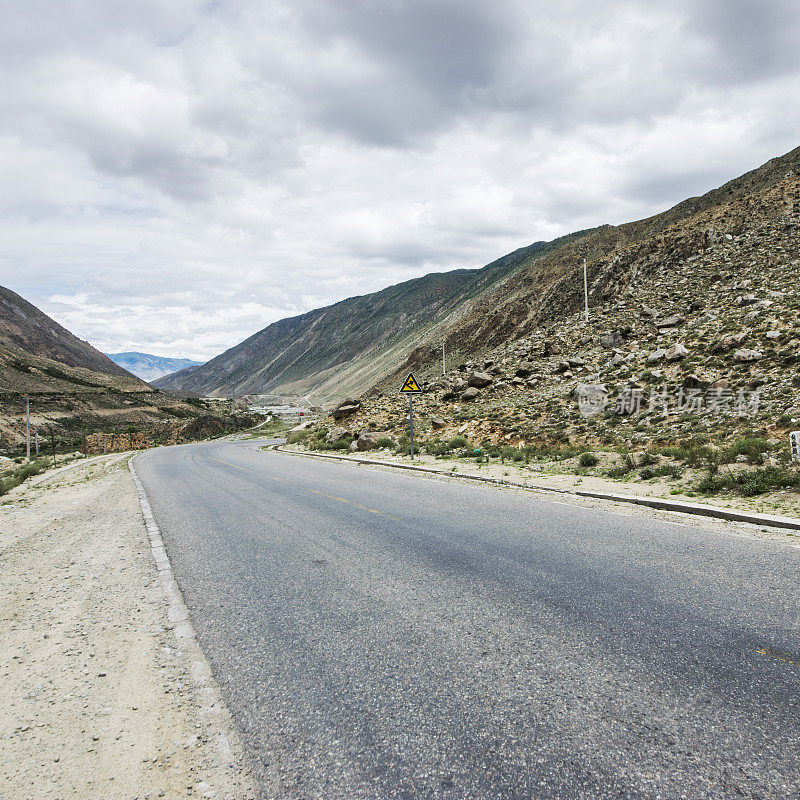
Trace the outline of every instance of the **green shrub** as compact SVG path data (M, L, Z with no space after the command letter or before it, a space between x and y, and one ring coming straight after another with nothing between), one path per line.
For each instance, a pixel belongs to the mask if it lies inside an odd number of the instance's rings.
M735 461L737 456L742 455L746 456L751 464L763 464L764 454L772 450L772 445L765 439L758 437L744 437L733 442L729 447L725 448L722 454L722 461L725 463L730 463Z
M392 449L396 446L394 440L389 437L382 437L378 439L376 444L378 448L385 449Z
M447 446L449 450L463 449L468 447L468 442L466 438L462 435L456 435L448 442Z
M304 430L302 431L293 431L288 434L287 439L287 444L294 444L304 442L309 436L309 431Z
M716 494L722 491L731 491L746 497L783 489L795 489L800 490L800 472L776 467L766 467L758 470L733 472L724 475L708 476L698 484L698 491L707 494Z
M599 461L599 459L597 455L591 452L585 452L580 455L579 459L579 463L581 467L593 467L597 465Z
M659 477L679 477L684 473L678 465L669 465L667 464L656 467L649 466L639 472L640 476L643 480Z

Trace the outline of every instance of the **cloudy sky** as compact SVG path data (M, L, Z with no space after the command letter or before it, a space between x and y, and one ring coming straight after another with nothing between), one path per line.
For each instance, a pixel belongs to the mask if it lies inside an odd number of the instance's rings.
M432 271L481 265L519 246L597 224L641 218L697 194L800 145L800 4L795 0L528 0L0 0L0 280L103 351L138 350L164 355L208 358L279 318Z

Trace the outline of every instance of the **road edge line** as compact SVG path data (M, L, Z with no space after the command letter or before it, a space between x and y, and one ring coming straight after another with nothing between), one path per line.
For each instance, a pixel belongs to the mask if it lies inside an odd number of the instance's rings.
M191 665L190 676L200 699L199 713L208 727L221 762L226 770L236 769L238 781L255 785L241 755L242 751L231 715L209 663L201 648L180 589L175 579L170 560L165 548L161 531L154 517L146 491L136 471L134 463L137 453L127 460L128 466L139 497L141 512L149 540L152 555L158 572L159 582L167 607L167 617L177 644ZM213 788L206 784L202 787L204 792L208 792Z
M529 490L546 492L638 505L655 509L744 523L764 527L777 528L792 536L800 536L800 519L786 516L757 514L716 506L657 498L582 490L573 490L520 483L519 482L455 472L451 472L383 461L320 453L307 453L283 449L280 445L271 445L267 448L283 453L300 457L330 459L362 465L374 465L409 471L419 472Z

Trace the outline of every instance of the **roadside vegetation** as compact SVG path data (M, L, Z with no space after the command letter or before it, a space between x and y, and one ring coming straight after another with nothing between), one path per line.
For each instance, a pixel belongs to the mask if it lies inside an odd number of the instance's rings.
M0 475L0 496L4 495L12 489L20 485L26 480L31 477L45 472L50 464L49 458L41 458L4 471Z
M666 482L673 487L670 493L709 496L726 494L747 497L778 491L800 492L800 468L791 464L782 442L751 432L723 444L715 444L707 436L699 435L681 440L675 444L659 444L640 451L619 447L612 449L596 449L560 441L529 443L522 446L498 445L489 441L471 442L463 435L439 437L424 429L414 439L415 453L427 455L443 461L509 465L554 473L566 473L625 481L660 483ZM318 428L290 433L286 442L318 451L349 451L355 438L352 434L332 442L327 440L329 428L323 425ZM387 435L379 439L374 450L397 456L410 455L410 441L407 434L395 439Z

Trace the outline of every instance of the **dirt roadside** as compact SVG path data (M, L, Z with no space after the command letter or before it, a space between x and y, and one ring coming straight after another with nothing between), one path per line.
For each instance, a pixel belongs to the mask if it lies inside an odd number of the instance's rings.
M35 486L18 486L0 504L0 800L133 800L207 797L234 800L256 797L248 774L242 766L241 748L204 658L193 638L180 638L168 616L168 599L154 561L137 494L125 457L117 455L75 467Z

